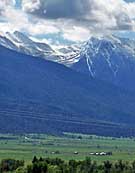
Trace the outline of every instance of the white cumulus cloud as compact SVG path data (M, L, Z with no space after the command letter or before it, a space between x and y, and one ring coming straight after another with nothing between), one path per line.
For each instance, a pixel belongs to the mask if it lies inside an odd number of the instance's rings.
M0 31L11 31L18 30L27 32L33 36L44 34L59 33L66 39L73 41L83 41L88 39L91 35L96 34L106 34L118 31L118 32L129 31L135 31L135 2L127 2L123 0L54 0L21 0L21 9L16 9L14 6L16 0L4 0L0 2L0 17L2 22L0 22ZM3 18L5 20L3 23Z
M22 0L22 6L24 11L27 11L32 12L39 9L41 7L41 3L40 0Z

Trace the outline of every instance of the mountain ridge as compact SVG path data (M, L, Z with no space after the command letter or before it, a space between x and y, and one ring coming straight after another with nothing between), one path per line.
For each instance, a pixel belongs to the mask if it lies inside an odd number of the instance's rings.
M77 63L73 64L72 68L87 75L92 76L95 78L109 82L123 88L128 89L134 91L135 85L134 79L135 73L135 48L134 50L135 45L135 41L133 40L118 38L117 39L113 37L113 39L111 38L102 39L95 38L91 38L83 47L80 54L79 60Z
M135 85L134 79L135 73L135 40L125 39L127 38L122 38L114 36L99 37L92 37L86 42L79 45L75 45L60 47L54 47L49 45L45 43L35 42L24 34L21 33L17 31L12 34L7 32L5 35L0 37L0 44L6 47L21 53L43 58L44 59L62 64L76 71L92 77L96 79L103 80L109 83L111 83L119 87L134 91Z
M10 32L4 33L6 34L2 36L1 34L0 39L0 44L3 46L15 51L29 55L37 57L39 57L62 64L67 65L65 66L70 66L72 63L78 61L75 59L77 59L76 57L79 53L80 45L64 46L56 48L52 47L53 46L46 43L35 41L30 38L21 32L16 31L13 33L8 33Z
M0 45L0 65L1 63L0 72L0 96L1 100L0 105L0 120L1 131L6 131L10 132L14 131L19 132L34 132L35 130L39 132L61 133L64 131L77 132L79 127L79 132L104 135L123 136L135 136L135 130L134 123L135 118L134 113L135 112L134 105L135 100L134 94L116 87L105 82L99 81L75 71L60 64L35 57L15 52ZM10 122L6 128L5 122ZM112 128L112 124L114 124Z

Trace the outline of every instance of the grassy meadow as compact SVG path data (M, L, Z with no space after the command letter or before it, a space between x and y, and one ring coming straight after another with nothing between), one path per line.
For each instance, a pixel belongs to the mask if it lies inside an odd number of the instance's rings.
M135 139L123 138L111 138L86 135L65 133L64 135L60 137L58 136L54 136L42 134L28 134L22 135L4 134L0 134L0 159L10 158L17 159L22 159L26 161L26 163L31 162L31 161L35 154L38 157L46 157L55 158L57 157L66 160L74 159L76 160L80 160L85 159L88 155L93 160L95 160L99 162L102 161L106 160L115 161L120 159L128 161L132 161L135 160ZM89 154L93 152L112 152L112 156L97 156L91 155ZM79 154L75 154L76 151Z

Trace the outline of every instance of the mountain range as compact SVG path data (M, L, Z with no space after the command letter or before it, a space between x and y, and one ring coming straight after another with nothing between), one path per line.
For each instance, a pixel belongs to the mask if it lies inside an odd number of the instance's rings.
M41 132L52 133L73 132L86 133L109 136L135 136L135 127L134 123L135 119L135 109L134 105L135 101L134 84L134 70L135 66L134 53L134 41L111 37L104 39L92 38L87 42L81 45L74 45L56 49L49 45L44 43L35 42L23 34L18 32L12 34L8 33L4 36L0 37L0 92L0 128L1 132L15 132L22 133L27 132L32 133L36 132L43 133ZM128 79L131 83L126 83Z
M51 45L47 44L48 43L36 42L34 41L24 34L20 32L16 31L14 33L10 33L8 32L3 35L0 36L0 44L8 48L28 55L32 55L32 56L44 58L44 59L52 61L63 64L67 66L70 66L78 60L78 58L76 61L77 55L79 55L80 49L80 45L75 44L71 46L67 46L59 47L54 49Z
M71 68L88 76L111 83L117 86L130 90L134 90L135 86L134 78L135 74L135 40L131 40L127 38L122 38L114 36L103 37L97 38L91 37L87 42L80 44L74 44L70 46L64 46L59 48L59 46L54 48L53 46L46 43L42 43L34 41L24 34L17 31L13 33L7 33L3 36L0 36L0 44L6 47L25 54L46 59L47 60L59 63Z

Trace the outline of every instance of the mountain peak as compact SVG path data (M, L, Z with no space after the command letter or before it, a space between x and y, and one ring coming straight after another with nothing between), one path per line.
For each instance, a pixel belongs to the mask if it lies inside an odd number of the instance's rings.
M25 54L34 56L39 57L52 61L57 62L63 64L67 66L71 66L74 63L78 61L77 55L78 57L80 50L80 45L63 46L62 48L52 46L46 43L43 43L35 41L29 38L29 37L22 33L18 31L13 32L15 33L11 33L7 32L5 36L5 41L4 45L3 42L0 42L0 44L4 46L14 50ZM14 46L9 45L9 42L13 44Z
M6 35L0 37L0 44L6 47L25 54L43 58L48 60L62 64L71 68L75 70L86 74L94 78L98 78L105 81L110 82L119 86L126 87L132 89L135 85L132 85L134 78L135 74L133 73L135 69L134 65L135 63L135 40L126 39L114 36L115 35L103 37L92 37L86 42L82 44L76 45L66 46L60 47L62 48L52 46L46 43L42 43L34 41L24 34L17 31L13 33L6 33ZM129 84L129 86L126 85L127 81Z
M124 88L133 89L135 86L134 80L135 72L135 42L134 40L126 39L122 39L118 37L112 36L108 37L98 38L93 37L87 42L86 43L83 47L80 54L79 60L75 65L74 63L72 68L78 71L94 77L94 78L98 78L98 79L107 81ZM129 85L126 85L128 81Z

